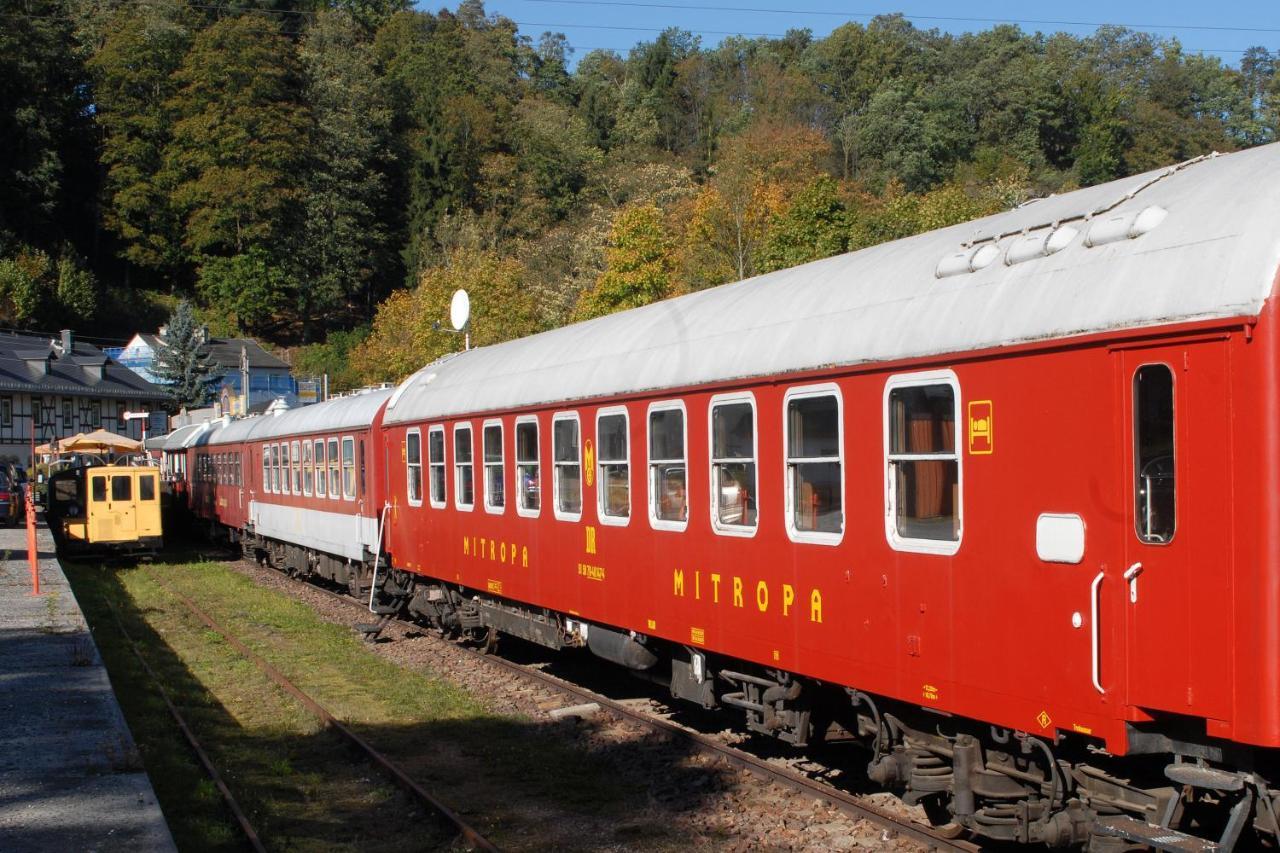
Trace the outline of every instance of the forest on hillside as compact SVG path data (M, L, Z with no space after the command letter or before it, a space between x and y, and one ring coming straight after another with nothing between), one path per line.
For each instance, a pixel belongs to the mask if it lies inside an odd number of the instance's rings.
M1253 47L1233 67L1151 34L1106 27L1089 36L1030 33L1009 25L960 36L917 28L899 15L842 25L823 39L797 29L780 38L730 37L713 46L675 28L620 53L596 50L577 57L560 33L529 39L475 0L431 13L391 0L0 0L0 326L44 330L70 325L86 334L117 338L158 325L178 298L192 298L214 333L243 332L290 350L297 368L330 374L335 388L398 379L461 342L437 326L456 287L472 293L474 342L486 344L974 218L1024 201L1190 158L1274 141L1280 121L1280 53Z

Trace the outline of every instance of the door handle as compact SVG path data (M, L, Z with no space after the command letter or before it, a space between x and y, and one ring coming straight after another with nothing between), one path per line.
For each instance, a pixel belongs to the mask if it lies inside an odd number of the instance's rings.
M1123 579L1128 582L1129 588L1129 597L1131 603L1136 603L1137 599L1137 578L1143 571L1143 564L1140 562L1135 562L1123 573Z
M1105 691L1100 681L1100 628L1099 621L1100 599L1100 588L1106 574L1101 570L1092 581L1091 590L1092 669L1091 673L1093 685L1099 694L1104 694Z

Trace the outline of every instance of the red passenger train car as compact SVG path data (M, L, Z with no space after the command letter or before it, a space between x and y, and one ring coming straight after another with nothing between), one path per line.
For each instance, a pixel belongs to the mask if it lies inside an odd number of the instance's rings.
M317 572L371 597L380 612L403 612L479 640L505 633L556 648L576 645L670 685L673 696L742 713L747 728L803 746L840 731L867 743L871 778L977 836L1109 850L1140 843L1171 849L1229 849L1243 838L1276 840L1280 688L1280 353L1275 300L1280 261L1280 146L1264 146L1038 201L992 217L440 360L413 375L391 394L356 396L210 432L205 448L250 462L212 513L250 550L298 573ZM315 497L306 480L333 473L304 448L349 435L353 498Z

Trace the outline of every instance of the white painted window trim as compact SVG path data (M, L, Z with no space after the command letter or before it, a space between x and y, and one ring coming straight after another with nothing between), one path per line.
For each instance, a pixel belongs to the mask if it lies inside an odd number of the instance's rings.
M326 437L326 477L328 477L328 496L330 500L341 500L341 473L340 442L337 436ZM335 479L332 475L336 465L337 472L337 489L334 488ZM338 452L335 454L335 447Z
M345 435L341 437L340 453L340 480L342 487L343 501L355 501L357 489L357 467L355 437L350 435ZM352 493L348 495L346 485L347 459L345 451L349 441L351 448L351 475Z
M288 458L288 441L277 444L277 459L280 472L279 489L279 493L283 495L291 495L289 475L290 477Z
M302 488L301 447L301 443L297 440L290 441L290 467L292 478L293 494L302 495Z
M262 467L263 473L263 493L271 493L271 473L270 445L265 443L260 445L263 463Z
M599 523L604 525L624 527L629 525L634 506L629 412L625 406L613 406L597 409L595 421L595 450L596 513ZM625 460L627 467L627 486L628 512L627 516L607 515L604 510L606 491L603 484L603 468L605 463L601 460L600 420L605 417L622 415L624 420ZM615 461L609 464L619 464Z
M847 489L844 471L845 438L842 391L834 382L791 387L785 392L782 404L782 454L785 503L785 526L789 539L794 542L836 546L842 542L847 525ZM803 531L796 529L794 516L795 498L789 451L789 405L792 400L823 397L833 396L837 404L838 452L835 458L840 468L841 520L840 532ZM829 457L819 457L816 459L829 459Z
M469 421L453 424L451 448L453 452L453 467L454 503L455 509L465 512L472 512L475 507L474 499L476 490L475 473L476 462L475 457L475 440L474 429ZM465 504L461 502L462 491L459 480L461 471L460 464L470 465L472 478L472 502ZM458 433L463 430L467 431L471 446L470 463L458 463L456 450Z
M688 520L692 510L692 503L690 499L691 473L689 459L688 427L689 423L687 408L683 400L678 399L653 402L647 407L645 419L645 451L646 499L648 519L652 529L683 533L688 527ZM657 491L654 486L654 468L657 463L649 457L652 446L651 432L652 426L651 416L654 412L679 410L682 415L682 427L683 461L685 469L686 484L685 489L686 513L683 522L657 518ZM661 464L669 463L676 460L662 460Z
M962 544L964 532L964 479L963 448L966 422L960 418L963 407L960 384L955 371L944 369L890 376L885 385L882 402L885 512L885 528L888 545L897 551L948 556L956 554ZM896 522L896 485L891 457L891 425L890 394L895 389L941 384L949 385L953 392L955 434L953 444L957 470L957 507L958 532L956 540L939 540L904 537L898 533ZM912 458L933 459L950 458L940 454L895 454L898 458L908 460Z
M313 470L315 493L316 498L327 498L327 464L325 460L325 439L321 438L312 440ZM321 482L325 483L322 490Z
M712 396L707 408L708 450L708 468L710 488L710 516L712 528L717 534L747 538L755 537L760 527L761 509L760 488L759 434L758 409L754 392L735 392ZM752 411L752 459L756 472L756 525L727 525L719 521L719 490L716 475L716 458L714 454L714 408L721 405L728 405L748 403Z
M443 425L438 424L428 427L428 439L426 451L428 480L426 484L426 491L429 504L432 508L442 509L447 506L449 476L448 453L448 441L445 429ZM443 470L444 475L441 479L442 485L442 493L438 499L434 496L432 489L431 469L433 465L430 455L430 435L438 433L441 437L441 458L438 464Z
M310 439L305 438L301 440L301 473L303 489L303 495L309 497L313 496L314 486L314 466L312 462L312 443ZM308 485L308 475L310 475L311 486Z
M585 472L583 471L582 458L583 441L580 418L577 411L554 413L552 418L551 439L551 457L553 484L553 515L559 521L577 522L581 520L582 516L581 506L585 504ZM555 436L555 424L560 421L573 421L577 426L578 437L577 458L577 466L579 470L580 508L578 512L568 512L560 510L558 469L561 463L556 459Z
M505 513L505 504L507 495L505 469L505 428L501 419L488 419L483 422L479 444L481 458L480 463L482 473L483 501L486 512L499 515ZM498 427L500 459L498 463L489 463L485 457L485 431L494 426ZM503 505L492 505L490 501L488 475L491 464L499 469L503 490Z
M540 425L537 415L524 415L516 418L514 422L513 439L514 478L516 495L515 508L519 516L529 518L536 518L540 516L541 508L545 502L545 480L542 475L541 466ZM535 439L534 445L536 457L533 463L525 462L524 465L533 464L536 470L538 486L538 509L530 509L523 506L523 492L520 482L520 469L522 465L518 451L519 446L518 433L520 425L532 423L534 427Z
M427 480L429 469L424 460L424 451L421 428L415 427L406 430L405 447L406 495L408 504L413 507L421 507L423 503L423 494L429 487ZM410 487L412 480L411 473L414 466L408 456L408 445L410 436L417 437L419 452L419 461L416 466L420 469L419 487L420 491L417 500L413 498Z

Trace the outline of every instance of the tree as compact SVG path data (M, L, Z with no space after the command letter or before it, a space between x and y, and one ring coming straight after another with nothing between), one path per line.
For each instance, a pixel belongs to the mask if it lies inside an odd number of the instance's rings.
M648 304L666 298L673 290L674 259L672 241L667 233L662 213L655 205L641 204L622 209L615 219L610 235L606 269L591 290L583 294L575 311L574 319L582 320Z
M537 308L528 289L524 268L513 258L502 258L492 251L460 249L448 254L445 264L423 271L416 288L394 292L379 308L369 335L353 352L352 361L364 382L398 381L439 356L462 348L460 337L446 329L451 296L457 289L465 289L471 297L471 345L484 346L540 331Z
M121 239L120 255L133 265L154 271L173 272L183 263L181 224L169 200L172 189L162 177L163 156L173 128L170 101L179 88L174 73L179 68L191 41L190 29L180 14L181 6L164 4L153 7L121 9L108 19L100 45L88 63L95 85L95 117L103 136L101 162L105 170L102 223Z
M840 198L836 181L823 174L813 180L794 196L785 211L775 215L768 233L759 249L755 262L758 272L765 272L786 268L841 253L848 249L849 227L845 208Z
M300 79L292 48L266 16L248 15L220 20L199 33L175 76L179 91L165 104L175 117L171 140L166 149L163 179L173 187L171 201L183 222L183 243L192 261L203 266L211 259L234 257L254 250L269 257L272 269L285 270L293 263L309 129L308 113L299 99Z
M374 294L381 293L392 268L385 205L392 154L390 147L393 115L376 75L370 46L361 40L360 28L347 13L321 12L308 31L299 52L305 79L304 93L313 121L308 172L304 185L304 238L298 248L302 280L298 310L304 323L304 338L309 338L313 322L345 313L353 301L371 313Z
M213 367L201 352L205 342L196 321L194 307L190 301L184 299L179 302L169 319L152 367L152 373L165 385L176 406L200 405L207 401L212 385L211 375Z

